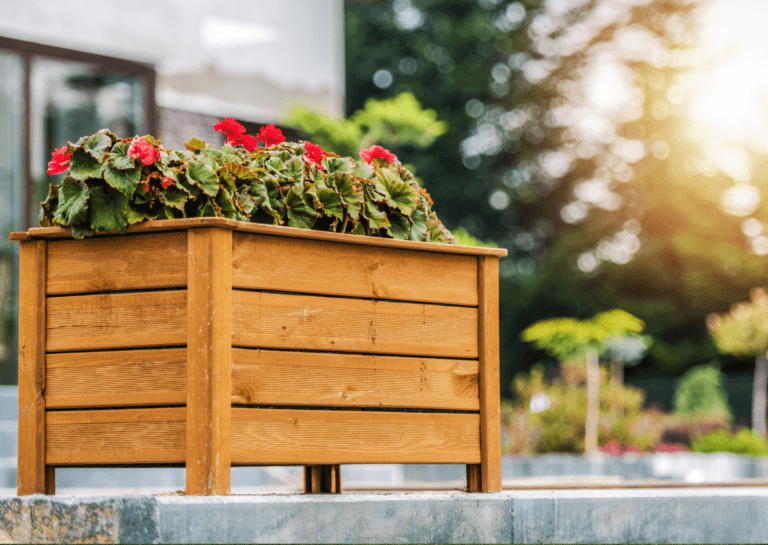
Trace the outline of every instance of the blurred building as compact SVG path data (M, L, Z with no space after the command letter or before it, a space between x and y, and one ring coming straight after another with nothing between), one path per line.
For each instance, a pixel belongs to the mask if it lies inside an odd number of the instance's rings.
M45 197L50 178L45 171L53 149L106 126L121 137L142 134L159 135L166 147L177 148L194 135L219 146L224 139L212 129L217 118L236 117L252 131L261 124L278 123L295 105L304 105L338 116L344 113L343 0L99 0L71 0L67 2L48 0L0 0L0 132L0 312L0 384L16 383L16 245L6 240L9 232L36 226L39 203Z

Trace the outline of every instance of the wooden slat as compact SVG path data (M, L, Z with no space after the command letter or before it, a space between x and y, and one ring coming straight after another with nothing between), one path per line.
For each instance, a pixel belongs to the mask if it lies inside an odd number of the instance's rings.
M20 244L18 375L19 384L18 397L19 408L18 433L17 495L25 495L50 492L53 483L47 483L52 473L46 472L45 445L45 401L43 395L45 384L45 331L46 297L45 271L46 267L46 241L28 241Z
M464 358L476 358L478 353L477 334L477 308L455 307L409 303L378 302L369 300L249 292L233 290L233 345L240 347L273 348L333 351Z
M186 317L186 291L164 291L160 292L140 292L132 293L71 296L47 298L46 351L72 351L182 345L186 343L187 328Z
M223 218L188 218L190 219L156 220L143 222L129 226L126 230L126 234L193 229L203 227L220 227L239 231L308 239L334 241L345 243L446 253L473 255L488 255L502 257L507 255L507 249L453 245L400 240L326 232L280 226L244 222ZM50 239L71 237L71 229L58 227L30 228L26 236ZM10 233L9 240L26 240L25 233ZM97 233L96 236L111 236L111 234Z
M126 236L77 240L61 240L51 241L48 246L48 265L47 274L48 294L67 294L157 288L182 287L186 285L187 250L186 245L186 232L149 233L138 236Z
M449 463L464 464L480 462L479 414L470 414L374 412L370 411L232 408L232 464L289 464L314 465L381 463Z
M187 410L186 493L228 495L230 491L230 444L232 341L232 232L224 229L212 228L190 231L188 262L189 278L188 291L189 295L187 361Z
M478 381L478 362L474 360L451 360L424 358L356 355L243 349L233 349L232 403L263 405L293 405L359 407L386 407L479 410Z
M482 453L480 485L483 492L501 492L501 449L500 426L499 327L498 258L484 256L478 258L478 285L479 293L480 389L481 423L481 449Z
M239 232L234 234L233 273L233 286L237 288L268 290L449 304L454 305L477 305L477 260L474 256L432 253L292 238L269 236Z
M186 410L182 408L158 408L154 409L138 409L48 412L45 431L47 464L58 466L96 464L180 463L185 459L185 440Z
M186 404L186 348L97 352L48 354L46 364L46 407L52 408L142 406Z

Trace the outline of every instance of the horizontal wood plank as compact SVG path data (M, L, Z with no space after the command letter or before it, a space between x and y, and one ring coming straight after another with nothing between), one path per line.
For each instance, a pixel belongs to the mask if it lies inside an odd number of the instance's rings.
M233 346L242 347L317 350L439 357L476 358L478 354L478 313L476 308L387 302L361 299L351 299L253 292L233 290Z
M46 464L56 466L92 464L120 464L183 463L185 459L185 444L186 410L182 408L159 408L153 409L98 410L94 411L64 411L46 412Z
M186 404L186 348L96 352L84 352L48 354L46 360L46 407L51 408L142 406Z
M48 352L182 345L186 343L187 330L186 311L186 290L175 291L145 292L55 297L47 299L46 348Z
M477 305L477 260L473 256L431 253L323 241L260 235L247 233L235 233L233 259L233 287L239 288L425 302L459 305Z
M243 349L233 349L232 400L233 404L416 408L467 410L479 410L478 377L478 362L474 360L451 360L424 358L356 355Z
M129 226L126 230L126 234L180 230L202 227L221 227L243 232L249 232L307 239L335 241L345 243L447 253L473 255L490 255L502 257L508 254L507 249L455 245L399 240L376 237L351 235L272 225L244 222L223 218L187 218L189 219L157 220L143 222ZM27 240L27 237L51 239L71 237L71 229L58 227L31 228L25 233L10 233L9 240ZM115 234L97 233L96 236L111 236Z
M406 463L480 463L479 414L406 413L339 410L317 410L232 408L232 463L241 465L294 464L308 465L327 464Z
M47 291L49 295L158 288L185 287L187 279L187 252L186 231L173 232L149 233L139 236L121 236L109 238L94 238L82 240L55 240L48 244Z

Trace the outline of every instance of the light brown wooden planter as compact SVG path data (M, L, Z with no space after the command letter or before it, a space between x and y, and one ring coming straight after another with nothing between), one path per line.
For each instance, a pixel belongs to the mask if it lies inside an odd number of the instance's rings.
M55 492L54 467L79 466L186 466L186 494L229 494L231 465L304 465L308 492L339 492L341 464L392 463L466 463L469 491L500 491L499 373L498 368L498 258L507 251L370 238L208 218L149 222L130 227L126 235L74 240L64 228L40 228L10 235L20 246L18 495Z

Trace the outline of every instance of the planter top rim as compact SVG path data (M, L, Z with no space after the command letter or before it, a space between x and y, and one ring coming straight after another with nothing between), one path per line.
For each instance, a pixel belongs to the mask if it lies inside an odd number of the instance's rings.
M186 219L162 220L147 221L129 226L126 230L126 234L180 230L204 227L219 227L237 231L335 242L445 253L503 257L507 255L507 250L502 248L490 248L410 241L328 232L282 226L245 222L224 218L190 218ZM19 242L40 239L59 239L71 237L71 228L46 227L44 228L32 228L25 232L11 232L8 240ZM108 233L97 233L96 236L111 235Z

